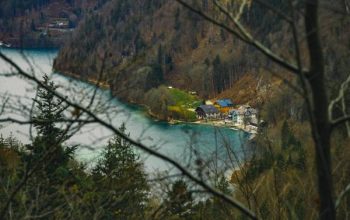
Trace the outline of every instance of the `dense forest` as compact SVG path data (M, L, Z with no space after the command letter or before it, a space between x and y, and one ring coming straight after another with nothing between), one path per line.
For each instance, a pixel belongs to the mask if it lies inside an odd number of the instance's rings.
M255 213L257 219L323 219L319 207L324 207L320 182L324 176L320 167L320 140L327 136L329 171L332 192L323 191L332 197L337 219L348 219L350 214L350 199L349 195L350 171L350 127L345 116L349 114L350 101L348 88L349 80L350 23L348 1L336 1L329 5L329 1L321 0L317 17L320 27L317 31L303 32L311 25L303 20L307 10L302 1L294 1L293 8L287 1L279 0L249 1L224 1L226 9L238 16L231 20L239 19L255 39L280 56L282 62L297 59L296 75L291 74L288 68L277 65L270 52L261 52L251 39L246 39L242 30L237 36L196 13L171 0L112 0L93 2L79 19L71 36L64 43L54 63L55 71L100 85L107 86L116 97L129 102L145 105L155 117L165 120L174 119L193 120L196 116L184 110L200 105L205 99L230 98L237 104L249 104L259 109L259 119L263 122L256 137L248 143L253 150L246 162L238 165L228 178L210 167L210 163L199 158L190 172L198 174L200 180L209 183L224 196L216 196L183 177L167 178L160 174L147 173L133 144L117 135L110 140L99 157L97 164L91 168L75 159L74 154L77 146L67 146L63 143L69 138L56 122L62 120L65 111L64 100L54 97L55 85L46 78L42 81L48 90L41 87L34 102L37 111L33 122L37 135L31 144L23 145L12 136L0 138L0 158L1 180L0 198L3 215L10 219L24 218L85 219L246 219L249 218L226 202L226 196L231 196ZM22 7L4 1L9 10L0 10L1 23L11 21L11 17L21 16L28 10L38 10L52 3L44 1L33 1ZM214 18L222 24L229 24L230 17L215 7L213 1L189 1L203 13ZM316 68L313 55L324 54L319 60L321 68ZM307 74L314 71L324 73L321 82L317 85L318 75ZM323 48L315 54L313 44L321 41ZM319 39L309 40L315 32L319 33ZM123 126L119 129L127 136L128 128ZM341 119L343 123L332 124L335 118ZM79 1L65 1L64 4L73 5ZM315 105L322 100L327 100L326 105ZM314 67L307 71L300 67L309 66ZM322 126L326 128L326 132L320 133ZM289 26L291 17L295 26ZM16 192L11 199L11 192Z
M318 156L311 149L310 136L302 135L314 129L307 124L312 119L308 113L308 105L293 87L301 83L299 79L291 75L285 70L264 57L261 53L239 40L231 34L207 21L197 14L182 7L174 1L154 1L153 8L135 0L133 5L120 0L107 3L104 9L85 19L69 43L60 52L54 66L58 70L86 80L99 78L107 81L116 96L133 102L145 104L155 113L166 119L175 117L169 106L173 101L172 95L163 85L171 85L186 91L196 91L202 99L217 97L230 97L237 103L248 103L261 109L260 117L269 122L268 128L257 140L259 148L264 149L259 155L264 155L249 167L247 173L236 175L236 181L245 185L242 193L249 207L257 207L261 216L283 216L287 218L313 218L312 210L319 198L313 196L315 193L310 185L317 184L309 173L315 172L316 167L310 159ZM293 41L298 33L288 24L288 16L293 17L297 20L295 26L299 31L308 26L302 22L303 4L299 2L294 6L302 12L296 16L287 1L270 0L262 1L225 2L225 8L232 13L236 13L242 24L247 26L253 37L277 54L282 54L283 59L292 59L299 54L293 47ZM324 45L325 86L331 99L335 98L338 94L339 85L347 79L349 66L348 57L350 45L349 19L346 14L329 8L343 8L349 3L339 1L326 8L327 1L320 1L319 22L322 27L320 37ZM339 165L333 174L336 194L339 194L349 181L345 174L349 172L349 165L346 161L347 150L348 128L344 126L336 131L332 140L332 163ZM196 8L223 24L229 24L230 16L223 16L226 12L214 7L215 1L191 1ZM300 65L306 65L309 60L307 40L299 40ZM252 192L258 182L267 188L254 195L264 202L254 206L254 199L247 192ZM347 113L348 99L344 99L331 113L339 116ZM338 216L347 216L348 199L343 205L344 212ZM266 197L273 192L276 196L273 202ZM250 172L254 172L259 177L250 179ZM277 142L274 137L282 137ZM270 212L272 206L275 213ZM299 180L304 183L295 183Z
M13 136L6 137L0 136L0 155L1 185L0 194L1 208L0 215L6 219L36 218L43 219L198 219L225 219L233 217L244 217L232 208L216 197L208 196L204 199L196 195L196 187L182 177L171 179L167 173L150 173L145 171L143 164L134 146L128 141L118 136L111 138L101 152L94 165L75 160L77 145L70 146L64 143L71 137L63 127L57 121L64 119L68 107L62 104L63 100L52 95L58 87L45 76L41 82L51 90L39 88L37 96L34 100L35 110L33 117L33 126L37 131L32 143L24 145ZM233 193L230 183L222 173L216 177L216 187L224 193L229 194ZM119 130L127 135L127 129L123 123Z
M58 57L55 62L54 67L57 71L75 75L84 79L97 79L103 66L103 79L108 82L115 94L119 97L129 101L148 105L156 113L162 116L162 111L153 106L151 100L158 99L164 91L160 85L170 85L188 91L195 91L203 98L210 98L228 89L233 87L233 83L246 73L254 73L257 65L252 57L248 59L238 55L248 52L249 48L237 42L227 33L207 23L192 13L180 7L176 2L155 0L146 2L142 1L109 1L102 9L90 16L87 16L78 28L70 42L61 49ZM172 103L171 94L163 98L163 103Z
M155 0L153 1L108 1L101 9L90 15L86 16L71 39L60 51L54 65L55 70L87 80L100 79L107 82L116 96L128 101L147 105L160 118L165 119L174 115L166 106L172 106L174 102L172 96L161 85L177 87L185 91L195 91L201 99L220 97L232 98L235 103L241 104L248 103L254 106L260 105L270 98L271 93L266 93L267 89L279 84L280 79L263 74L276 67L258 52L240 41L227 32L205 21L195 14L183 8L174 1ZM269 47L287 58L294 57L292 50L288 49L292 42L292 34L285 22L272 12L264 9L262 5L254 1L250 4L246 4L240 15L243 23L247 25L254 35ZM326 56L330 74L341 82L345 76L347 50L338 43L340 39L344 39L350 34L347 30L348 20L340 19L341 15L335 15L334 20L341 20L322 36L326 42L335 42L325 44L327 52ZM220 13L213 9L213 4L207 1L199 1L199 7L215 17L220 18ZM288 5L285 1L269 0L269 4L274 5L283 12L288 13ZM226 5L230 10L235 11L239 3ZM155 106L153 100L162 100L162 107ZM321 12L326 24L329 12ZM273 72L283 74L284 70L276 68ZM278 47L279 43L286 47Z
M78 24L85 14L89 13L90 11L97 10L104 4L105 0L88 0L90 1L72 0L5 0L0 2L0 41L10 44L12 47L21 48L58 48L64 44L69 39L71 32Z
M18 1L6 0L1 2L0 17L1 18L10 18L22 15L24 15L27 10L37 10L47 5L52 1L50 0L36 0L22 1Z
M36 131L33 142L25 145L18 141L15 136L0 137L0 164L1 174L0 183L4 186L0 188L1 214L6 219L34 218L65 219L237 219L246 219L245 215L218 197L208 194L180 175L174 177L167 173L152 173L146 172L137 150L129 141L117 136L111 138L101 152L94 165L76 159L76 151L79 145L67 145L66 141L71 137L59 121L65 118L70 111L60 98L56 98L53 94L58 87L45 76L42 82L49 90L39 88L38 95L34 100L35 112L33 116L33 125ZM214 169L210 164L198 159L193 169L207 181L212 183L216 189L228 196L233 196L255 212L262 219L278 218L289 219L316 219L319 203L313 174L315 167L310 137L304 134L309 130L305 116L299 118L285 105L296 97L292 95L292 90L285 88L285 91L270 102L261 115L272 123L260 131L258 137L251 143L255 150L248 163L240 163L230 177L226 177L222 171ZM338 195L349 182L349 144L345 128L341 128L337 132L334 141L333 159L338 168L334 171L335 189ZM346 196L338 206L338 219L345 219L349 212L349 200ZM128 135L128 128L123 125L118 129Z

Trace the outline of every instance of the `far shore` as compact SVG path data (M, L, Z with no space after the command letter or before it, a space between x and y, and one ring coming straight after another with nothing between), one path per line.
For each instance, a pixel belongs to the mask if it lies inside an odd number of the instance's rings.
M171 120L167 123L174 124L186 123L193 124L204 125L208 125L218 127L222 127L229 128L233 130L241 130L247 133L251 134L255 136L258 133L254 131L253 132L250 128L249 130L249 126L240 125L238 124L234 124L230 122L226 122L223 120L206 120L208 121L202 120L198 120L193 122L189 122L178 120Z
M231 123L233 122L227 122L224 120L207 120L187 121L171 119L172 120L163 120L170 124L188 124L207 125L217 127L223 127L228 128L234 130L241 130L252 135L251 139L255 137L257 133L258 132L254 131L247 126ZM58 75L59 74L78 80L100 87L102 89L110 89L110 86L106 83L102 81L98 82L98 81L92 78L84 78L78 75L71 72L66 72L68 71L63 72L55 71ZM132 102L128 102L131 103L136 104L139 106L143 107L149 116L155 119L160 120L161 120L157 114L153 113L147 105Z
M82 77L79 75L72 72L64 71L65 72L58 71L54 69L54 73L75 79L76 80L82 81L91 85L96 86L97 86L102 89L110 89L110 87L107 83L103 81L99 81L93 78L86 78Z

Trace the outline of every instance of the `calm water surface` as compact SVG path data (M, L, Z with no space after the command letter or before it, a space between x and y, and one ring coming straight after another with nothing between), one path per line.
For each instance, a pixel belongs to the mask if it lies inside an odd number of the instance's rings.
M227 152L225 146L229 145L231 149L239 150L247 136L244 132L232 130L227 128L217 128L210 126L202 125L184 124L172 125L149 118L141 108L123 103L116 98L111 97L109 90L97 89L96 96L93 106L94 112L98 112L99 117L109 120L114 126L119 127L124 121L127 131L133 139L137 139L146 144L154 147L160 151L178 160L185 165L194 155L190 152L195 152L202 157L210 157L214 155L224 159ZM19 50L5 49L0 50L11 58L20 66L28 72L33 72L40 77L45 73L59 86L58 91L65 95L71 100L86 106L90 103L90 99L95 92L95 86L69 78L58 74L52 73L52 64L53 60L57 54L57 50L25 50L21 54ZM111 132L105 128L97 124L91 124L85 126L66 143L69 144L79 144L80 146L76 154L77 158L89 162L94 162L102 147L108 140L111 136ZM31 99L35 97L36 91L35 85L19 77L8 77L0 76L0 92L2 97L9 97L7 103L14 105L22 105L23 108L29 110L32 104ZM30 127L27 125L20 125L12 123L2 127L0 133L5 137L12 133L24 143L30 143ZM148 170L165 170L169 168L167 164L153 157L151 157L141 152L142 157L145 161L145 165ZM17 111L9 109L0 118L11 116L20 119L26 119L25 110ZM4 61L0 60L0 73L9 73L12 69ZM0 103L5 103L4 99L0 99ZM19 115L19 112L23 113L23 116Z

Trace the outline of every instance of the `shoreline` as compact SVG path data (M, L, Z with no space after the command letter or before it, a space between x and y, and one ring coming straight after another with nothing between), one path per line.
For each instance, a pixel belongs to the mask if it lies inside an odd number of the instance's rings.
M100 89L107 90L111 89L111 87L106 82L102 81L98 83L98 81L92 78L85 78L73 73L73 72L64 71L64 72L53 69L54 74L57 74L77 80L87 83L94 86L98 86ZM116 98L121 101L126 103L127 104L131 105L135 105L144 109L144 111L148 116L154 120L162 121L172 124L169 120L164 120L160 118L161 117L151 111L150 107L144 104L138 103L131 100L127 101L120 98L114 95L112 96L115 98ZM185 121L180 121L183 122Z
M144 108L144 112L151 118L154 120L163 121L169 124L169 125L184 124L207 125L215 127L219 127L228 128L232 130L238 130L243 131L250 134L252 136L250 140L254 138L258 132L254 131L253 133L252 129L248 129L249 126L245 126L231 123L227 123L223 120L217 120L209 121L211 120L206 121L202 120L192 121L186 121L175 119L166 120L162 119L156 114L153 113L147 105L134 102L130 101L127 101L127 104L131 104L136 105L142 108ZM63 76L72 78L76 80L82 81L105 90L110 89L110 86L105 82L98 82L97 80L90 78L84 78L78 75L71 72L66 72L68 71L63 72L53 69L53 73L61 75ZM119 97L115 96L113 97L117 98Z
M110 87L106 82L102 81L98 82L98 81L92 78L84 78L78 75L71 72L64 72L58 71L54 69L53 68L53 73L56 74L57 74L77 80L87 83L91 85L96 86L101 89L105 90L110 89Z
M0 40L0 48L14 49L17 50L30 50L34 49L41 50L47 50L45 49L52 50L56 50L60 49L63 45L59 44L50 43L46 45L34 44L27 44L29 43L21 44L21 43L16 41Z
M254 137L257 135L257 132L252 130L253 129L248 129L249 125L248 126L244 126L236 124L230 123L226 123L223 121L208 121L198 120L193 122L189 122L178 120L171 120L167 122L173 125L180 124L190 124L203 125L207 125L211 126L218 127L228 128L232 130L238 130L243 131L250 134Z

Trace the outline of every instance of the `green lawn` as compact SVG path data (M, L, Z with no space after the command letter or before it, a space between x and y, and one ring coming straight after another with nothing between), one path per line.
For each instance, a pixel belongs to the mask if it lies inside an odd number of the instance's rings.
M173 88L168 90L172 101L176 103L175 106L180 106L186 108L194 108L198 107L201 103L201 101L197 96L189 94L190 93L181 90L179 89Z
M188 110L190 109L194 109L200 105L201 101L197 96L189 94L188 92L180 90L181 89L172 88L168 89L170 98L172 105L168 105L168 110L174 119L176 119L188 121L195 121L196 119L196 115L194 111Z

